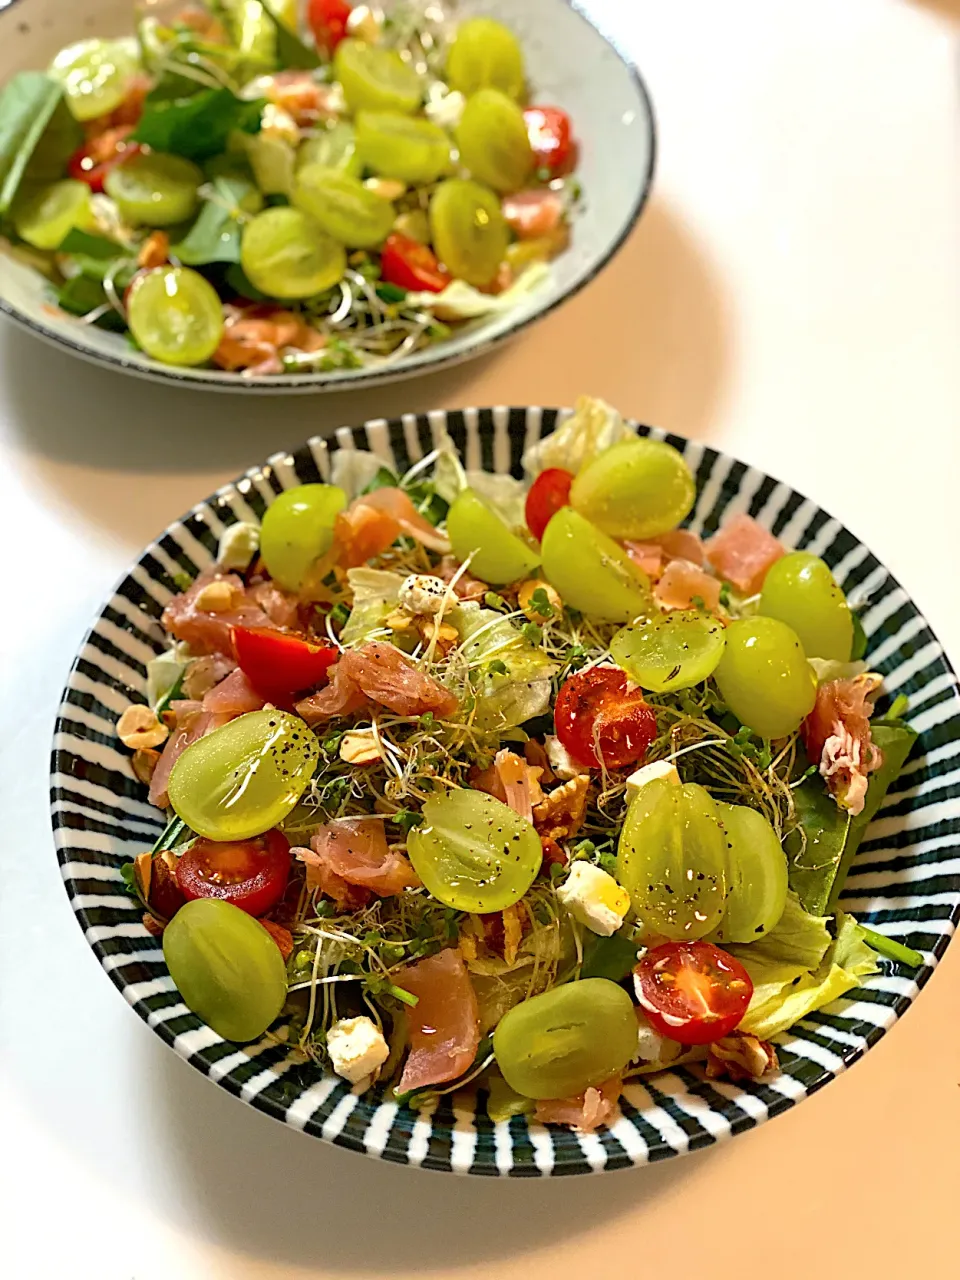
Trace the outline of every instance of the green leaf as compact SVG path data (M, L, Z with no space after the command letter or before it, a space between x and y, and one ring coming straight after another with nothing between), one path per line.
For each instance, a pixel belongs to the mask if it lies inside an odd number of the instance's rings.
M43 72L27 71L16 75L7 83L0 94L0 213L5 213L10 208L28 165L56 111L63 101L63 87Z
M264 100L245 101L237 97L227 88L215 90L206 90L188 97L167 98L161 90L154 90L146 99L143 115L132 139L158 151L175 154L194 161L207 160L225 151L230 134L236 130L253 135L260 131Z
M262 3L264 13L275 28L277 41L277 60L281 70L311 70L321 66L322 62L318 52L308 46L278 18L267 3Z
M123 881L125 892L139 901L140 897L139 887L137 883L134 861L131 860L122 864L120 868L120 874Z
M227 287L242 298L251 301L258 302L270 300L268 296L256 288L249 280L239 263L233 263L228 268L225 274L225 283Z
M59 247L58 253L82 256L107 261L124 255L126 251L122 246L107 238L77 229L73 229L68 234Z
M217 198L206 202L196 221L182 241L172 247L171 252L186 265L199 266L217 262L239 264L241 255L241 227L237 217L242 211L242 201L256 194L256 187L251 181L241 178L218 177L213 181Z
M360 491L360 495L367 494L386 487L392 488L397 486L398 482L396 475L384 466L380 466L372 478Z
M853 629L853 639L851 653L851 661L858 661L864 658L867 649L868 641L860 618L856 611L851 610Z
M102 280L90 275L80 274L66 282L57 292L57 300L60 307L71 315L85 316L108 302L103 287ZM117 312L111 309L97 323L117 331L123 331L126 327L124 320Z
M609 937L602 937L589 932L584 940L580 978L604 978L618 982L627 976L637 963L637 943L631 925Z

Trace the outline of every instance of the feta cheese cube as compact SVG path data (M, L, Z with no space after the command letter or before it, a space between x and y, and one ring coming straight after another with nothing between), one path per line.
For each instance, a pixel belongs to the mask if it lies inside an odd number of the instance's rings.
M327 1046L334 1071L340 1076L355 1084L374 1073L387 1060L390 1050L385 1038L371 1018L363 1016L340 1020L332 1025L327 1034Z
M620 928L630 906L629 894L612 876L594 864L582 860L573 862L567 879L557 888L557 896L576 920L595 933L601 936L611 936Z
M259 525L248 522L239 522L227 527L221 535L218 548L217 563L220 568L233 571L244 572L249 566L259 547L260 529Z
M569 754L562 742L556 736L548 735L543 739L547 756L551 768L558 778L565 780L569 780L586 771L583 767L578 765Z
M666 1065L681 1054L682 1047L678 1042L670 1040L660 1035L651 1025L640 1008L635 1010L638 1023L638 1049L631 1061Z
M629 776L626 782L626 796L628 805L646 784L655 780L665 780L676 785L680 785L681 780L675 765L671 762L663 760L646 765Z
M400 607L407 612L416 616L429 616L438 614L441 610L448 591L448 584L437 576L424 574L414 574L408 576L400 586L398 599Z

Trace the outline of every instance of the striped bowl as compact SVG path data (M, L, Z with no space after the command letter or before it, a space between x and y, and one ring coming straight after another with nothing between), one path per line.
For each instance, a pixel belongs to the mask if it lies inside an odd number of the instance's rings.
M314 438L294 453L278 454L199 504L153 542L119 583L83 643L63 694L52 757L51 796L54 831L63 878L79 923L107 973L135 1011L184 1059L228 1091L284 1123L342 1147L402 1164L489 1176L537 1176L584 1173L644 1164L712 1144L777 1115L827 1083L870 1048L905 1012L941 957L960 914L960 870L954 851L960 815L960 704L956 676L922 615L884 566L842 525L786 485L704 446L641 427L681 449L697 479L698 499L690 525L706 535L733 513L748 511L791 547L807 548L827 560L848 596L862 603L871 664L885 675L887 693L910 695L909 718L920 734L918 747L862 843L842 904L872 927L922 952L926 963L914 979L886 961L863 988L807 1019L780 1040L781 1074L769 1081L739 1085L707 1081L700 1067L683 1068L628 1085L616 1123L588 1137L519 1117L497 1124L488 1117L483 1089L415 1113L382 1095L358 1097L343 1080L299 1064L287 1049L268 1038L242 1047L226 1042L185 1007L167 972L159 942L145 931L137 905L123 893L120 864L152 843L162 825L114 740L114 723L129 703L144 698L145 662L164 645L158 617L176 588L174 574L194 574L212 562L224 526L258 516L283 488L328 477L331 450L345 446L371 449L393 470L402 470L431 450L436 432L447 429L470 467L519 474L523 447L551 429L566 411L530 407L411 415L336 432L336 442Z

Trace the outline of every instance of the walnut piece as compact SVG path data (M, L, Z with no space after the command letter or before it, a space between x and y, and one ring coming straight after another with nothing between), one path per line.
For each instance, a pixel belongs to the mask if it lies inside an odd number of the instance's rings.
M558 842L571 838L580 829L585 815L590 778L588 774L579 774L549 793L542 802L533 807L534 826L541 838L545 836Z
M364 729L352 730L345 733L341 742L339 754L341 759L349 764L359 766L373 763L381 758L381 751L375 730L371 727Z
M129 706L118 720L116 731L122 743L131 750L136 751L159 747L167 738L170 732L165 725L161 723L156 714L150 707L140 704Z
M196 596L193 603L196 610L205 612L222 613L231 611L236 605L242 593L234 583L221 579L215 579L204 586Z
M746 1032L735 1031L729 1035L709 1045L706 1072L708 1078L715 1079L725 1077L735 1082L750 1079L758 1080L779 1070L779 1063L774 1045Z

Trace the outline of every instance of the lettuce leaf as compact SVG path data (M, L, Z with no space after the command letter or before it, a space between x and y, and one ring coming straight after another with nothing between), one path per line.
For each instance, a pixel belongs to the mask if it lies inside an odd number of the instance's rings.
M460 320L477 319L486 316L511 310L547 281L552 273L546 263L535 263L525 270L511 286L498 295L484 293L461 280L455 280L439 292L409 292L405 300L405 307L434 312L441 319Z
M400 588L404 579L399 573L363 567L349 570L347 576L354 598L351 614L340 636L341 644L351 645L365 640L382 627L385 620L397 607Z
M381 470L386 470L383 460L376 454L370 451L351 448L339 448L332 452L330 483L341 488L351 500L368 490L378 476ZM391 475L391 481L394 485L397 481Z
M617 410L598 398L583 396L577 400L574 413L550 434L529 448L523 455L523 466L531 479L547 468L560 468L575 473L598 454L615 444L636 434L636 429L625 422Z
M830 1003L861 983L862 978L878 971L875 955L866 944L863 931L854 918L842 912L837 913L837 937L832 939L827 928L827 918L810 915L803 910L796 895L791 893L781 922L768 935L754 943L728 947L749 972L755 990L746 1014L738 1029L767 1040L786 1030L808 1014Z
M476 689L478 704L474 724L482 732L504 731L543 713L549 708L551 693L551 677L558 667L542 650L529 644L507 618L497 612L466 602L450 612L449 618L459 631L463 644L463 656L473 666L479 666L483 677ZM489 669L493 662L500 664L494 672Z

